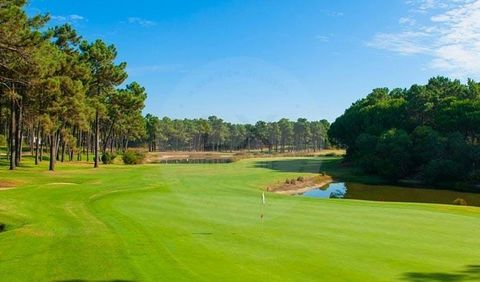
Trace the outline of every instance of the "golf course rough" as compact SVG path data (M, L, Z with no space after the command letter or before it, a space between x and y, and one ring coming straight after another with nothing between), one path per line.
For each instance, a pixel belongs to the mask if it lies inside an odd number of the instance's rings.
M480 208L440 205L315 199L266 193L266 204L262 204L262 190L271 183L302 175L307 176L318 172L319 159L307 159L290 163L288 159L277 159L278 167L268 167L263 160L253 159L227 164L196 164L123 166L119 165L104 166L94 171L88 164L61 164L55 173L47 172L45 165L24 167L14 172L1 169L0 180L22 183L11 189L0 191L0 221L9 228L0 234L0 281L124 280L145 281L419 281L480 281Z

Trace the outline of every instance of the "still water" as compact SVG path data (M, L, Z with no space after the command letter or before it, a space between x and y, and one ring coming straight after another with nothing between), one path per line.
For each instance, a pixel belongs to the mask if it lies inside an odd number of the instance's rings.
M307 197L325 198L354 199L376 201L401 202L435 203L444 204L452 204L456 199L460 198L465 200L469 206L480 206L480 194L472 193L459 192L447 190L439 190L419 188L401 187L397 186L369 185L353 183L336 182L338 183L332 183L324 187L312 189L300 195Z

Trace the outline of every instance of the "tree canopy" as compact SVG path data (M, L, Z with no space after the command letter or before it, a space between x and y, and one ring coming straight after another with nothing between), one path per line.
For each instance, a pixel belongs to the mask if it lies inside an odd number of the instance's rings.
M65 155L71 160L86 155L88 161L92 153L95 167L98 166L100 143L104 153L108 144L121 143L124 148L128 146L128 142L143 138L145 131L142 112L146 98L145 89L135 82L127 85L125 89L117 88L127 79L126 63L117 63L117 52L115 47L100 40L91 43L81 38L73 27L67 24L46 29L49 18L48 14L28 17L24 10L26 1L22 0L0 0L0 119L5 126L1 130L8 138L8 154L10 161L10 169L15 169L21 162L24 143L28 145L37 163L43 160L44 146L48 146L50 169L54 171L56 160L64 161Z
M395 89L391 90L384 88L375 89L366 97L356 102L330 126L329 135L335 142L347 147L347 160L370 173L378 174L393 180L408 179L426 182L432 184L450 183L460 181L475 181L479 179L480 149L479 143L480 125L480 84L470 79L465 85L458 80L453 80L443 77L436 77L429 80L426 85L414 85L407 89Z

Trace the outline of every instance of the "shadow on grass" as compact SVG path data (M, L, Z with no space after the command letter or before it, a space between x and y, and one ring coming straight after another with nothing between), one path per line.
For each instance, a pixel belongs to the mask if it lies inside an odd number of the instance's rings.
M257 168L264 168L282 172L301 173L325 173L333 177L336 181L351 182L357 182L367 184L386 184L389 182L379 177L365 174L354 168L344 165L341 158L302 158L300 159L265 160L255 162L254 166Z
M341 160L339 159L330 159L308 158L303 159L289 159L281 160L263 161L259 161L255 162L255 167L260 168L265 168L279 171L284 172L298 172L315 173L326 172L336 167L340 166Z
M423 273L411 272L403 274L403 280L414 282L452 282L475 281L480 281L480 265L467 265L464 270L458 272L448 273L436 272L438 273Z
M55 282L134 282L134 280L88 280L76 279L72 279L70 280L55 280Z
M30 156L23 156L24 161L23 161L21 162L19 167L24 168L32 168L36 166L33 163L34 158ZM5 167L3 168L8 168L10 165L10 161L3 156L1 157L0 158L0 168ZM26 163L25 161L26 159L27 161Z

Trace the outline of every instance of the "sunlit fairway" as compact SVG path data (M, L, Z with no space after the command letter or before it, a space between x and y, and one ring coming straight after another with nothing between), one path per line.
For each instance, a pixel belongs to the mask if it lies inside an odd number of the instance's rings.
M46 172L46 166L21 168L14 173L3 167L0 172L0 181L16 184L16 189L0 189L0 223L7 223L7 231L0 233L0 281L118 280L153 281L203 280L228 281L299 281L306 280L329 281L478 281L480 277L480 208L438 205L315 199L267 194L263 224L260 217L262 211L261 190L270 183L299 175L318 172L321 161L317 158L295 161L281 160L273 167L263 160L245 160L229 164L106 166L94 171L89 165L60 164L56 173Z

